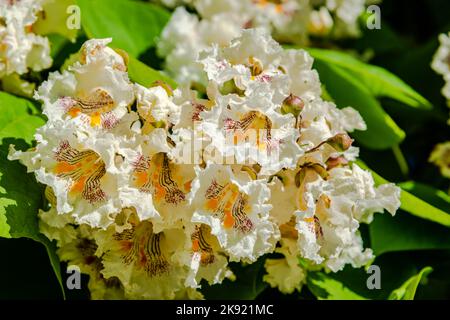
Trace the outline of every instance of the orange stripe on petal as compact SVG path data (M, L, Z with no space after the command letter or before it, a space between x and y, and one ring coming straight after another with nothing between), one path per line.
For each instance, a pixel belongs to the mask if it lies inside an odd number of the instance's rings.
M209 199L206 203L206 208L213 211L217 211L216 210L218 206L218 200L216 199Z
M199 240L196 239L192 241L192 250L195 252L199 251L200 246L199 245Z
M79 166L78 164L72 165L67 162L63 161L62 162L58 162L55 167L54 170L55 173L58 174L70 172L76 170Z
M144 171L140 172L136 172L135 175L137 179L136 182L137 186L140 187L144 186L147 182L149 178L148 175L148 173Z
M87 177L81 177L80 179L73 184L70 190L70 193L80 193L84 190L87 179Z
M225 217L223 223L225 228L228 229L233 227L235 222L235 221L234 217L233 217L231 212L227 211L226 213L225 211Z
M77 117L81 112L81 109L79 108L73 107L75 108L71 108L68 112L69 115L73 118Z

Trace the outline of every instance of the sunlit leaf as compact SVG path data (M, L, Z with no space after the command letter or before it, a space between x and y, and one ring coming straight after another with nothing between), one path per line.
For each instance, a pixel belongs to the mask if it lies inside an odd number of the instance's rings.
M317 61L338 67L351 75L360 83L369 90L370 93L376 97L388 97L404 103L409 106L415 108L431 109L431 104L422 96L398 77L386 70L380 67L364 63L353 57L345 53L336 51L310 48L308 50L315 59Z
M434 270L430 267L425 267L416 275L408 279L402 286L397 289L393 291L389 297L389 300L414 300L415 295L419 284L425 280L427 275L431 273Z
M76 0L81 9L82 25L89 38L105 38L112 37L113 41L112 46L123 49L133 56L136 57L155 45L157 39L170 16L168 12L161 7L149 3L127 0Z
M62 283L59 260L56 254L55 245L39 232L37 211L42 207L43 202L42 195L42 188L36 181L32 174L28 174L26 168L16 161L9 161L7 158L9 143L25 148L31 143L35 130L44 123L44 119L32 114L34 107L28 100L15 97L0 91L0 111L2 115L0 119L0 236L7 238L29 238L41 243L45 246L51 263L62 289Z

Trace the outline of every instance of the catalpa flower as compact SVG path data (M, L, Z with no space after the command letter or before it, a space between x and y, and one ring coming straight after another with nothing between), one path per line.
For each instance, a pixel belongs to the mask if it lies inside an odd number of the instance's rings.
M442 34L439 36L440 46L434 56L432 63L432 67L434 71L443 76L444 80L446 83L443 89L442 88L442 93L447 100L450 100L450 33L448 34Z
M322 173L313 167L301 169L306 172L299 178L300 188L304 190L299 196L300 210L296 211L296 228L299 232L298 243L302 256L313 261L318 264L323 263L328 268L335 272L342 269L346 263L350 263L355 267L359 267L365 264L373 257L370 249L363 249L362 242L358 229L360 222L371 223L374 212L381 212L385 209L393 215L399 207L400 189L391 184L386 184L375 188L373 179L369 172L360 169L355 163L351 168L347 167L339 167L333 168L326 173Z
M429 158L429 161L439 167L441 174L445 177L450 178L450 142L446 142L438 144L437 144L434 149Z
M190 272L186 279L185 284L186 286L194 288L200 288L200 282L204 279L211 285L220 284L225 277L232 278L232 273L228 268L228 261L226 253L221 248L217 238L211 232L211 227L205 224L194 224L196 223L186 226L186 233L190 241L186 241L187 248L184 253L185 264L190 267Z
M282 256L277 258L268 258L265 262L265 268L267 273L264 275L263 280L269 284L273 288L278 288L281 293L288 294L292 294L295 290L300 291L303 285L306 281L306 270L300 265L297 245L294 239L286 238L282 238L280 241L281 246L276 248L275 252Z
M84 225L83 225L76 229L77 234L77 238L70 242L59 246L57 253L61 261L64 261L68 263L68 269L75 267L77 271L89 275L88 289L89 289L91 299L96 300L115 300L124 299L125 295L123 286L119 279L115 277L111 277L107 279L102 275L101 271L103 268L102 260L96 256L97 245L93 237L96 229L90 229Z
M127 108L134 100L134 89L128 78L126 70L126 62L122 56L106 46L112 39L94 40L86 41L80 52L79 60L62 73L56 72L51 74L48 80L41 85L36 94L35 98L44 102L43 113L52 121L57 119L68 120L73 119L77 126L105 129L110 129L116 126L127 113Z
M177 294L182 294L186 289L182 280L186 278L188 269L178 259L180 258L177 252L183 250L184 246L185 235L183 229L168 229L158 233L154 232L152 223L148 221L139 221L136 214L130 214L129 221L131 228L118 233L112 226L105 231L98 231L95 236L98 247L95 255L101 258L104 268L101 272L106 279L117 277L124 286L125 296L132 299L162 299L175 298Z
M231 84L231 93L237 93L241 91L245 96L260 95L269 95L272 102L280 106L284 99L291 94L307 100L320 96L321 90L317 72L312 69L313 60L304 50L285 50L262 29L250 29L242 31L242 35L234 39L229 46L222 48L215 46L201 53L199 57L209 78L208 91L210 98L227 90L227 85Z
M142 129L142 134L147 134L155 128L161 127L168 128L174 124L179 122L180 112L181 107L173 102L170 96L173 92L170 87L165 88L161 85L156 85L150 88L146 88L137 84L135 86L137 109L139 116L143 119L144 125Z
M158 44L158 54L165 58L166 63L165 67L174 78L180 83L196 83L205 84L206 80L202 70L202 66L196 61L199 52L207 48L210 44L215 43L225 45L240 33L241 27L241 23L232 16L225 14L221 14L214 17L211 21L207 20L199 20L196 16L189 13L182 7L175 9L169 22L161 34L161 40Z
M262 28L276 40L283 43L291 43L303 45L308 44L310 35L317 37L328 37L339 38L359 36L360 32L358 18L363 14L366 5L374 1L356 0L279 0L275 1L261 0L194 0L189 4L198 14L189 13L184 7L177 7L163 32L158 47L158 52L161 57L165 58L166 68L178 82L198 86L198 83L206 84L201 67L197 63L198 54L209 46L215 44L221 47L226 47L230 41L239 35L241 31L250 28Z
M116 152L114 145L107 145L108 136L101 137L94 139L88 136L81 136L77 130L78 129L58 122L49 122L38 130L36 134L37 146L29 151L25 152L11 150L10 159L19 159L28 167L29 171L35 172L38 181L51 187L55 194L57 201L56 209L60 214L71 213L77 223L86 223L94 227L103 227L112 223L111 215L120 211L120 204L117 189L117 176L114 172L115 161L114 156Z
M193 165L179 164L174 163L169 157L167 153L159 152L158 153L146 155L137 153L132 164L132 171L130 172L126 187L121 192L121 197L126 205L135 207L138 211L140 217L149 216L153 223L153 228L157 233L160 230L177 225L181 227L185 221L189 221L192 210L188 202L188 195L191 189L191 183L195 176Z
M229 256L230 261L243 261L254 262L260 256L273 250L279 236L276 226L270 219L269 214L270 206L267 202L270 194L264 180L251 180L249 176L235 175L229 166L210 164L204 169L197 168L197 177L192 184L192 203L195 209L191 222L207 224L211 229L211 233L216 236L221 247Z
M32 0L12 1L2 0L0 3L0 17L2 22L0 24L0 41L2 45L0 47L0 78L13 73L24 74L30 69L37 71L50 67L52 61L50 55L50 51L48 39L37 35L33 33L32 25L37 20L37 14L42 8L43 0Z
M271 101L264 98L248 99L230 95L225 97L217 97L216 101L217 105L210 111L202 113L204 120L202 127L205 134L211 138L211 145L214 149L209 148L208 152L214 155L205 155L203 159L215 158L219 155L217 160L226 159L232 156L237 164L259 164L261 168L260 175L267 175L274 174L282 168L288 168L295 167L298 159L302 152L296 142L300 133L295 127L295 118L290 114L283 115L275 110L275 106L270 107Z

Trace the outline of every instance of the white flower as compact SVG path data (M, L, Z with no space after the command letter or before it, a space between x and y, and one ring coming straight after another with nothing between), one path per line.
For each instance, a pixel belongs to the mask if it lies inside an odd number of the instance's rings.
M434 56L432 63L432 67L434 71L443 76L444 80L446 83L443 89L442 88L442 93L446 99L450 101L450 33L446 34L442 34L439 36L440 46Z
M365 8L365 4L366 0L326 0L326 5L329 10L335 14L336 18L336 24L334 32L337 37L348 36L358 36L360 32L358 24L358 19L360 15L364 12Z
M318 10L311 11L308 27L309 33L313 35L322 36L329 34L334 24L333 19L329 11L326 7L322 7Z
M190 268L190 270L185 282L186 286L194 288L199 288L202 279L206 280L210 285L221 283L225 277L230 277L232 274L228 267L228 260L225 253L221 249L217 239L214 235L211 234L211 229L208 225L202 224L188 224L186 228L186 233L190 240L186 242L186 249L183 254L183 259Z
M445 177L450 178L450 141L442 143L436 145L431 154L429 158L429 161L439 167L441 174Z
M127 181L123 183L124 187L120 191L120 197L124 206L131 206L136 208L139 216L144 217L151 218L155 232L176 226L181 227L185 221L189 221L192 213L192 209L188 204L188 194L191 188L191 182L195 176L193 165L180 164L176 164L172 162L167 153L162 152L154 153L144 153L136 152L133 158L126 157L128 165L131 169L126 177Z
M261 175L268 175L276 173L281 169L295 167L298 159L302 153L296 142L298 135L298 130L294 127L295 119L291 114L283 115L275 111L275 107L270 108L270 100L262 98L249 99L231 95L226 97L217 97L216 101L217 105L210 111L201 114L204 119L203 130L211 139L211 145L216 149L211 153L220 153L219 161L233 156L237 164L250 164L258 163L261 167Z
M295 290L300 291L303 285L306 281L306 271L300 266L299 261L298 250L296 246L296 242L291 239L281 239L282 246L274 251L284 256L281 258L267 259L265 263L265 267L267 274L264 275L263 280L268 283L273 288L278 288L283 294L292 294Z
M98 40L94 39L86 42L80 52L81 56L79 61L62 73L56 72L51 74L48 80L43 83L35 94L35 98L44 102L43 113L52 121L57 119L70 120L74 122L81 128L85 127L108 129L115 127L127 113L127 108L134 100L134 92L133 87L128 78L125 63L121 56L105 45L112 40L108 39Z
M376 188L370 173L361 169L354 163L351 168L343 167L331 168L325 181L313 169L306 169L309 173L309 179L306 174L302 184L305 185L302 203L305 207L296 212L297 220L296 228L299 232L298 244L302 255L318 264L323 262L325 266L335 272L343 268L346 263L351 263L355 268L363 265L371 259L372 255L370 250L364 250L358 230L359 222L371 223L374 212L381 212L385 209L393 215L399 207L400 189L391 184L382 185Z
M74 125L64 124L60 121L49 122L37 130L36 136L37 146L26 152L16 151L12 148L9 156L10 160L21 160L28 168L28 172L34 172L38 181L52 187L57 199L57 212L61 214L70 213L78 224L85 223L93 227L106 227L112 223L114 215L120 212L121 205L118 195L117 184L121 173L118 167L119 155L124 154L135 146L135 141L122 137L115 140L111 133L103 133L93 137L88 134L80 132Z
M163 32L158 48L159 55L165 59L167 69L178 82L185 84L206 84L206 79L202 75L202 70L196 61L199 53L212 44L216 44L220 47L227 46L229 42L240 34L241 30L252 28L262 28L275 39L280 42L304 45L308 43L308 33L317 36L332 36L333 38L354 37L360 34L358 18L364 11L366 0L288 0L278 1L256 0L193 0L191 4L198 14L189 13L184 7L178 7Z
M30 70L39 71L50 67L52 60L50 56L50 48L48 39L34 34L32 27L37 18L38 12L42 10L42 0L3 1L0 4L0 78L6 75L10 75L16 73L20 75L26 73Z
M165 125L174 124L179 122L181 108L173 102L167 91L162 86L158 85L150 88L146 88L136 83L135 88L137 103L137 110L140 117L144 119L145 124L143 130L143 134L147 133L155 126L157 122L161 122Z
M185 235L183 229L168 229L159 233L155 233L151 222L138 220L136 215L130 215L131 228L118 233L114 228L96 232L95 239L98 246L95 254L101 258L104 268L101 272L106 279L117 278L123 283L126 298L135 299L174 299L179 292L185 290L184 282L188 269L177 260L179 250L184 250Z
M213 19L200 21L196 16L189 13L182 7L176 9L167 25L163 31L161 36L161 40L158 44L158 54L166 58L166 68L173 77L180 83L189 83L194 82L204 84L206 80L203 73L202 67L197 61L198 53L214 43L221 45L225 45L240 33L240 23L232 16L225 14L216 15Z
M211 164L203 170L197 168L197 177L192 184L192 203L195 209L191 222L207 224L211 229L211 234L216 236L221 247L229 256L230 261L241 261L253 262L262 255L272 251L279 236L275 224L269 218L270 205L266 204L270 194L269 190L262 180L250 181L250 177L243 181L235 176L229 167Z

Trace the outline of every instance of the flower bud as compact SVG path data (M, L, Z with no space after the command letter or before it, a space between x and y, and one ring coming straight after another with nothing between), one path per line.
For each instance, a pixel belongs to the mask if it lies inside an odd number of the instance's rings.
M346 165L348 164L348 160L344 157L343 156L339 156L339 157L332 158L334 157L329 158L326 162L327 168L327 170L330 170L337 167L341 167Z
M283 102L281 109L282 114L286 114L290 113L297 117L303 109L304 108L304 104L303 100L299 97L292 94L290 94Z
M352 144L354 140L348 136L349 135L345 133L341 133L329 138L326 142L326 144L330 145L332 147L337 151L342 152L348 150Z

